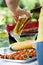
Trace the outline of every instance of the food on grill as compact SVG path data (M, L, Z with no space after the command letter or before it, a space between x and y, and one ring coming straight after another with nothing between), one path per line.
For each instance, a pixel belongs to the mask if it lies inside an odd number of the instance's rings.
M32 48L30 49L26 49L19 51L12 53L12 54L0 55L0 58L5 59L18 60L26 60L31 58L35 58L36 56L36 49Z
M32 40L27 40L29 41L20 42L16 42L18 43L11 44L10 49L15 50L20 50L32 48L35 48L35 45L36 41Z

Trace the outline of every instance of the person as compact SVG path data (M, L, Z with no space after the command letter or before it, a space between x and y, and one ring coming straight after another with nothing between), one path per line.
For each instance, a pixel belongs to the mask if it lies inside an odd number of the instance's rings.
M20 1L21 0L5 0L7 5L11 11L12 13L12 14L17 21L18 19L18 17L24 14L30 18L30 13L29 13L22 9L18 6Z
M18 17L24 14L30 18L31 16L29 15L31 14L22 9L18 6L20 1L21 0L5 0L7 5L11 11L16 20L18 19ZM36 46L37 45L33 43L31 44L30 45L35 47ZM30 40L31 41L33 42L33 40ZM35 40L35 42L36 42L36 41ZM29 40L28 40L28 41L29 41ZM34 45L35 45L35 46L34 46Z

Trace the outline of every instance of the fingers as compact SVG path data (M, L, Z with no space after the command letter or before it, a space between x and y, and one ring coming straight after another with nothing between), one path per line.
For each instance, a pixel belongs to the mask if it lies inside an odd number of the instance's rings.
M17 22L18 21L19 16L25 15L29 18L31 18L31 17L30 13L27 12L22 9L18 8L16 11L17 12L14 12L13 16Z

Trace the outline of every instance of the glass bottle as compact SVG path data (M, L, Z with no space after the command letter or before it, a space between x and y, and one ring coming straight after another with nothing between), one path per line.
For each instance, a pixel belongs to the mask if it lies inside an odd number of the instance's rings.
M6 22L6 13L4 11L0 11L0 47L8 47L9 45L9 36L7 30L7 26L5 22Z

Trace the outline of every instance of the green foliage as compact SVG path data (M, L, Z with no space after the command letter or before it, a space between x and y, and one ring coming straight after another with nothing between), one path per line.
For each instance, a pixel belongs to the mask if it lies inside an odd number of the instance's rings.
M35 7L35 8L40 7L40 3L36 2Z
M20 38L19 39L20 42L26 41L26 38L24 37Z
M0 25L12 23L15 23L15 20L11 14L10 10L8 8L4 8L2 7L1 6L0 11L2 14L0 15L4 15L3 14L5 15L1 17L0 20Z
M0 6L2 7L6 7L7 6L5 0L0 0Z
M21 3L22 9L24 7L28 8L26 9L29 10L34 9L34 8L39 6L40 4L39 5L39 0L21 0L20 5Z
M25 7L22 1L21 0L19 4L20 8L24 9L23 8Z
M32 19L37 19L38 21L39 17L39 13L33 13Z
M4 0L0 0L0 4L2 4L2 1Z

